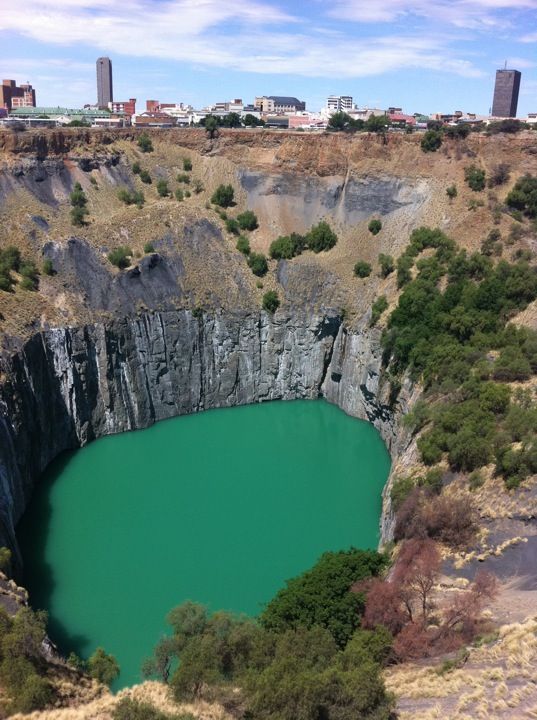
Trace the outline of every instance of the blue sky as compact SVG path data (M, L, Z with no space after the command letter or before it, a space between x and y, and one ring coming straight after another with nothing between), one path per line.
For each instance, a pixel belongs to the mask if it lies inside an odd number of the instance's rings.
M537 0L317 0L286 2L275 0L44 0L0 0L0 76L33 83L39 104L77 106L96 100L95 59L107 54L113 61L115 100L135 97L144 104L146 98L189 103L198 106L238 97L251 102L256 94L291 94L306 100L308 109L320 109L328 94L351 94L360 106L400 106L409 113L460 110L487 114L491 105L495 70L506 62L523 72L518 116L537 110Z

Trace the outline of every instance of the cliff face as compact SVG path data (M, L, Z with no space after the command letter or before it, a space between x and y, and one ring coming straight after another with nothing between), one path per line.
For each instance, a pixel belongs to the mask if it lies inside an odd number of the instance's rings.
M39 474L59 453L105 435L145 427L158 420L211 408L226 407L269 400L325 397L350 414L372 421L379 429L393 455L402 451L404 440L397 423L406 401L401 399L396 413L388 406L380 378L381 357L378 331L365 328L347 331L336 314L300 318L282 315L273 318L264 313L195 316L189 311L169 311L77 328L54 329L33 336L18 352L3 360L4 385L1 400L0 437L0 543L16 548L14 527L24 510ZM401 398L409 397L404 389Z

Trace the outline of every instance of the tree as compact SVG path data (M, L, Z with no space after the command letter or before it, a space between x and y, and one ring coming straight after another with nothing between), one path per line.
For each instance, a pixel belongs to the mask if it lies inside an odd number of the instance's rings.
M272 314L278 309L280 303L277 292L273 290L268 290L263 296L263 302L262 300L263 309Z
M73 191L70 194L70 201L72 208L70 213L72 224L76 226L83 226L85 223L85 218L88 213L86 206L87 202L87 198L79 182L74 183Z
M241 119L239 114L235 112L231 112L226 116L224 117L223 122L224 126L230 128L236 128L241 126Z
M373 326L377 323L380 317L388 307L388 302L386 296L382 295L377 298L372 305L372 311L370 325Z
M306 238L296 233L292 233L288 236L281 236L279 237L271 243L269 250L270 257L274 259L290 259L302 253L306 246Z
M458 195L457 187L453 184L446 189L446 193L449 199L452 200Z
M143 153L148 153L153 151L153 145L151 140L147 133L142 133L139 138L137 142L138 146Z
M231 234L238 235L240 234L240 228L239 224L237 220L233 218L228 218L225 220L225 224L227 232Z
M371 234L376 235L379 233L382 228L382 222L378 219L373 219L369 222L368 226L368 230L369 230Z
M211 198L212 203L224 208L227 208L233 205L234 197L234 190L231 184L226 185L220 184L216 189L213 194Z
M236 247L241 253L245 255L249 255L251 250L250 245L248 238L244 236L240 236L237 241Z
M114 656L106 653L102 647L98 647L88 660L88 671L91 677L95 678L99 682L103 684L110 685L119 676L120 668Z
M251 127L262 126L266 123L249 112L243 117L243 124L247 127Z
M163 637L157 644L154 650L153 656L145 661L142 666L142 675L147 678L157 676L163 683L168 683L172 665L178 654L178 643L176 637Z
M364 261L358 261L354 267L354 274L361 278L366 278L371 274L372 268L370 264Z
M339 131L348 130L352 121L351 117L347 113L339 111L332 114L329 119L328 123L328 127L330 130Z
M369 132L373 132L385 136L387 128L389 127L391 123L389 119L386 115L370 115L365 124L364 129Z
M121 246L111 251L108 255L108 260L114 265L120 269L124 269L130 265L130 260L132 256L132 251L129 247L125 246Z
M252 231L258 228L258 220L256 215L252 210L247 210L237 216L237 221L241 229L244 230Z
M210 115L205 118L204 124L206 132L210 139L214 139L218 134L218 126L219 124L217 118L214 116Z
M314 252L318 253L322 251L328 250L335 246L337 242L337 236L331 229L327 222L322 221L316 226L312 227L306 237L307 246Z
M157 191L159 196L162 197L167 197L171 194L170 193L167 181L163 179L159 179L157 183Z
M439 131L434 129L430 129L425 132L421 141L421 148L423 152L435 152L441 147L442 143L442 133Z
M484 170L474 165L472 165L465 168L465 179L469 187L475 192L479 192L485 189L486 183L486 175Z
M262 254L258 253L250 253L248 257L248 264L253 273L257 276L263 276L267 273L268 269L268 265L266 257Z
M88 213L87 209L83 207L78 206L72 208L70 212L71 221L72 225L76 226L81 227L85 225L85 218Z
M190 158L186 157L184 158L183 159L183 169L185 172L189 172L192 170L193 164L192 166L192 161Z
M393 576L393 582L401 585L401 594L410 622L416 615L416 605L421 615L421 620L425 625L428 621L431 608L431 594L439 573L441 557L435 542L429 539L412 539L403 543L397 561Z
M144 169L140 171L140 180L145 184L151 184L152 180L151 176L148 171Z
M527 174L516 182L514 187L507 196L506 200L506 204L510 207L524 212L528 217L533 218L537 216L537 177Z
M381 253L378 257L378 262L380 266L380 271L381 276L385 278L391 274L395 270L395 265L394 258L390 255L385 254Z

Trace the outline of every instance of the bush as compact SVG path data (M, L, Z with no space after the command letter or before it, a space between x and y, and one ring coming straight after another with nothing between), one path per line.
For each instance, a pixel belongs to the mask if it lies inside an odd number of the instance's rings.
M267 273L268 269L268 265L266 257L262 254L256 253L251 253L248 257L248 264L253 273L257 276L263 276Z
M141 172L141 167L139 163L138 162L134 162L132 166L132 170L133 174L138 174L138 176Z
M248 238L244 236L240 236L237 241L236 247L241 253L245 255L249 255L251 250L250 245Z
M449 199L454 199L458 194L457 187L453 184L446 189L446 193Z
M213 194L211 200L212 203L221 207L227 208L233 205L234 197L234 190L231 184L225 185L220 184L217 188Z
M270 257L274 259L290 259L302 253L306 246L306 238L296 233L293 233L288 236L281 236L271 243L269 251Z
M6 574L11 566L11 559L12 555L10 550L6 547L0 547L0 572Z
M144 245L143 249L145 254L153 253L155 252L155 248L153 244L150 242L146 242Z
M411 477L397 479L394 481L390 493L393 512L397 512L415 488L415 483Z
M383 313L388 307L388 301L384 295L377 298L372 305L372 312L370 324L373 326L376 324Z
M369 222L368 227L368 229L373 235L377 235L380 231L382 228L382 223L380 219L373 219Z
M135 204L139 208L143 207L145 200L143 192L139 191L130 192L127 188L123 188L118 191L117 195L119 200L123 202L127 205Z
M130 259L132 256L132 251L129 247L121 246L111 251L108 255L108 259L112 264L120 269L124 269L130 265Z
M152 179L148 171L143 169L140 173L140 177L141 181L145 184L152 184Z
M272 290L268 290L263 296L262 305L264 310L272 314L276 311L280 304L277 292Z
M153 151L153 147L152 142L149 136L144 132L139 138L137 143L139 147L143 153L148 153Z
M178 188L175 192L175 196L176 200L180 202L184 200L184 194L182 189Z
M198 179L194 179L192 186L193 190L195 194L200 194L204 189L203 183Z
M42 271L44 275L50 276L54 275L54 271L53 264L51 260L47 258L43 262Z
M70 202L73 207L84 207L87 203L87 199L85 194L79 182L75 182L73 190L70 194Z
M159 196L162 197L167 197L171 194L170 193L167 180L161 179L157 181L157 191Z
M430 129L425 132L423 137L421 141L421 148L423 152L435 152L441 147L442 143L442 134L439 130Z
M190 158L183 158L183 170L189 173L192 169L192 162Z
M190 176L187 174L183 173L179 173L176 178L177 182L187 184L191 183L190 182Z
M39 273L37 268L35 264L31 261L24 261L20 266L19 271L23 278L21 282L21 287L27 290L37 290L38 286L38 277Z
M240 235L240 229L239 224L237 220L233 218L227 218L225 222L226 229L228 233L235 235Z
M257 217L253 211L247 210L237 216L237 221L241 229L241 230L245 230L252 231L258 228L258 221Z
M71 207L70 216L72 225L75 226L80 227L85 225L85 218L88 213L87 209L85 207L77 206L72 208Z
M475 166L476 165L472 165L465 168L465 179L469 187L475 192L479 192L485 189L486 181L486 175L484 170Z
M337 236L331 229L327 222L321 221L318 225L313 227L309 232L306 237L307 246L314 252L317 253L328 250L335 246L337 242Z
M114 656L106 653L102 647L98 647L88 661L88 671L91 677L103 684L109 685L119 676L120 668Z
M494 166L488 181L488 186L492 188L498 186L502 185L508 182L510 178L510 166L505 163L500 163Z
M355 276L362 278L366 278L371 274L372 268L370 264L364 261L358 261L354 267L354 272Z
M149 703L139 701L128 697L124 697L117 703L112 712L112 716L113 720L195 720L194 716L182 714L180 715L171 715L162 712Z
M537 178L528 174L516 181L515 186L507 196L506 203L509 207L524 213L529 217L533 218L537 216Z
M394 258L390 255L385 254L381 253L378 257L378 262L380 266L380 271L381 277L385 278L391 274L395 270L395 265Z

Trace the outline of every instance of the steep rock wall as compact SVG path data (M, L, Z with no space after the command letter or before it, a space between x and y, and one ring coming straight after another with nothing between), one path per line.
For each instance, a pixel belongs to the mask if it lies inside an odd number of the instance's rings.
M381 357L378 331L365 326L351 332L343 327L340 316L328 313L317 317L270 316L265 313L193 316L191 310L156 313L78 328L59 328L35 335L17 352L2 360L3 384L0 402L0 542L16 549L15 526L25 508L38 475L62 451L79 446L104 435L146 427L156 421L209 408L226 407L269 400L325 397L352 415L370 420L378 427L392 454L400 452L405 441L399 429L400 411L405 409L404 391L395 413L388 405L380 374Z

